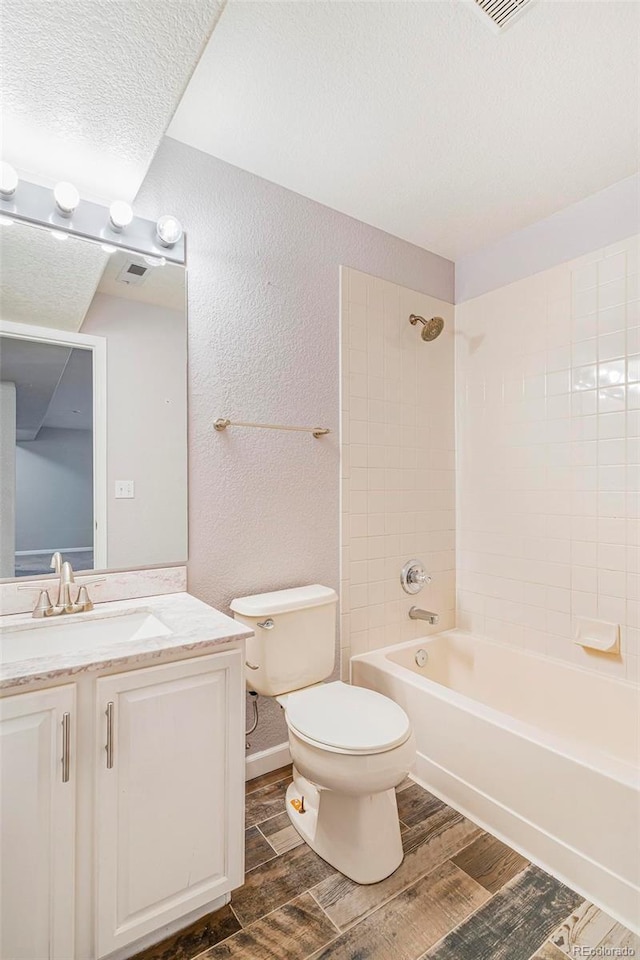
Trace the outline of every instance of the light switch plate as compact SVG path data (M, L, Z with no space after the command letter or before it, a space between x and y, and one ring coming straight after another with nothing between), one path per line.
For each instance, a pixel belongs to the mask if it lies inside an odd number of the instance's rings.
M135 497L134 486L134 480L115 480L115 499L130 499Z

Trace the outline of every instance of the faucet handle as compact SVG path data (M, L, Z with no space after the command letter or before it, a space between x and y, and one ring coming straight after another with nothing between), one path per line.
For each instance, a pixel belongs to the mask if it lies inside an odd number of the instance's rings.
M93 603L88 593L87 586L90 584L97 584L105 581L105 577L88 579L81 585L80 585L76 600L75 607L82 612L90 612L94 607Z
M409 572L407 579L409 583L424 585L431 583L432 579L425 571L414 567L413 570Z
M21 591L30 591L39 593L38 599L32 613L32 618L42 618L50 615L53 607L51 601L48 590L35 585L33 586L24 585L17 588Z
M86 585L82 585L79 590L78 593L75 606L82 612L90 612L93 608L93 604L89 596Z
M424 586L431 582L431 577L427 574L423 562L417 559L411 559L404 566L401 573L401 584L406 593L414 595L420 592Z

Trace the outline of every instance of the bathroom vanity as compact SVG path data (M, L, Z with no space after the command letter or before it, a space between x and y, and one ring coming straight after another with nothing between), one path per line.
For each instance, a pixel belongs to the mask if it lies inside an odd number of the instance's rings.
M0 569L0 957L10 960L123 960L226 902L244 875L244 640L252 631L185 593L187 550L187 326L185 247L182 239L161 237L158 224L132 216L123 227L113 220L113 210L82 200L76 218L43 186L22 181L14 196L2 198L11 228L0 231L0 258L4 264L0 326L0 477L1 497Z
M0 701L2 825L1 956L19 960L96 960L107 956L126 957L145 945L229 900L230 891L243 882L244 794L244 640L252 631L183 592L150 598L102 603L91 613L40 620L24 614L0 618Z
M23 182L2 210L18 217L0 238L3 265L0 357L2 529L0 539L0 699L0 957L15 960L122 960L222 903L243 880L244 716L243 642L250 630L184 593L187 552L187 322L185 244L156 244L153 223L135 218L125 230L113 224L112 211L82 200L77 216L63 216L47 189ZM45 212L44 220L18 216L25 197ZM51 552L59 581L49 579Z

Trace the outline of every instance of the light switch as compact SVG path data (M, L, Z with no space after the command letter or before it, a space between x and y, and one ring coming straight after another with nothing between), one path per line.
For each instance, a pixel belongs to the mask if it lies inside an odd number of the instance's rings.
M134 480L115 480L115 499L129 499L135 497L134 488Z

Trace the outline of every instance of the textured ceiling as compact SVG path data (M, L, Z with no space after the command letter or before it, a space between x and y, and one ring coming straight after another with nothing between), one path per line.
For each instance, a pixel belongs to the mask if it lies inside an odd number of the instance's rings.
M0 306L2 319L10 321L74 331L79 331L109 256L99 245L68 236L62 241L53 236L50 231L18 223L10 224L0 224Z
M455 258L550 214L635 172L638 156L638 86L640 3L613 0L539 0L504 34L496 36L466 2L238 2L231 0L203 55L168 131L170 136L437 253Z
M3 100L3 154L18 170L46 184L62 179L73 181L86 197L133 199L200 54L223 8L224 0L9 0L2 4L0 51Z
M33 324L62 330L79 331L96 292L133 301L138 301L182 311L186 310L186 273L183 267L170 263L150 268L143 283L137 287L118 281L118 275L131 262L146 265L143 257L119 250L110 254L104 251L100 245L72 237L60 240L47 230L20 223L0 226L0 309L2 319L19 323Z

